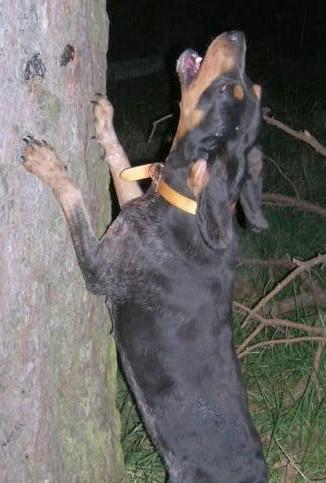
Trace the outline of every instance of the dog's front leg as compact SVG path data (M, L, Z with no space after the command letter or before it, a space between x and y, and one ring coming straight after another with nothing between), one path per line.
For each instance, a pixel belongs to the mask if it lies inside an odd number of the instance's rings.
M80 267L82 271L88 289L94 293L101 293L101 289L98 285L98 276L101 265L100 243L95 234L91 225L88 214L84 205L82 195L79 189L67 175L64 165L60 162L51 146L44 142L39 142L29 136L25 140L27 143L23 159L25 169L39 178L45 184L52 188L54 194L61 206L67 220Z
M118 139L113 124L113 117L114 111L112 106L106 97L100 96L95 103L96 133L97 141L103 146L105 153L105 160L112 176L119 203L121 207L127 202L142 195L142 191L137 182L127 182L120 179L120 174L122 170L130 167L130 163L127 156Z

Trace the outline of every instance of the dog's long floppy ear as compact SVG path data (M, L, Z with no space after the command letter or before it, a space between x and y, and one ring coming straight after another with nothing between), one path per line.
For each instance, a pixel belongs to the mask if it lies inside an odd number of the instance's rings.
M230 209L228 188L227 173L225 166L218 162L214 163L209 172L208 171L206 160L200 160L193 163L188 180L188 185L196 195L198 199L198 206L196 216L199 229L202 236L206 244L211 248L215 250L228 248L227 247L233 235L232 210Z
M261 209L262 187L262 179L263 157L261 148L256 145L251 149L247 155L247 176L240 193L240 202L248 224L249 228L253 231L258 233L268 228L268 223L263 214Z

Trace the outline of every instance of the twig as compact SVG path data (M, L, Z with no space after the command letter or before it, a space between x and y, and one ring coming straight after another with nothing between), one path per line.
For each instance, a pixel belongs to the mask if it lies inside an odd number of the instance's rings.
M267 303L296 277L303 272L311 268L316 265L326 262L326 254L322 254L315 257L309 260L303 262L296 260L295 262L297 266L294 270L287 275L283 280L276 285L274 289L270 291L267 295L260 299L260 300L252 309L252 313L249 313L241 326L245 328L254 313L255 314L261 310Z
M266 326L281 327L290 329L299 330L313 334L316 336L321 336L326 338L326 327L317 327L292 321L287 319L271 318L266 318L256 313L251 309L243 304L237 302L233 302L233 306L252 315L252 317L256 318L262 323Z
M320 288L312 294L308 293L299 293L297 300L292 297L287 298L278 302L274 302L269 304L264 308L273 316L280 316L283 314L289 313L296 309L297 306L303 307L316 306L314 307L326 308L326 291Z
M315 385L317 385L318 373L320 365L323 352L325 348L325 343L321 342L318 345L315 356L313 364L313 369L312 373L311 380Z
M297 199L300 199L300 196L298 191L295 185L292 181L282 170L278 164L275 160L267 156L263 156L265 157L263 158L271 162L284 179L289 183L295 193Z
M155 133L157 125L166 120L174 116L172 115L174 114L168 114L156 120L152 123L152 128L151 132L147 141L147 143L150 143Z
M237 349L237 354L242 357L242 355L251 342L261 331L265 327L271 327L287 329L291 329L300 330L307 333L312 334L316 337L320 336L326 340L326 329L322 327L316 327L291 321L286 319L281 319L275 318L269 319L265 318L260 315L256 314L252 314L252 310L246 306L238 302L234 302L233 306L252 315L259 320L260 324L256 328L240 345ZM266 345L265 342L262 342L263 345ZM249 349L250 349L255 346L250 346ZM283 339L286 340L293 340L291 339ZM269 343L273 341L267 341Z
M252 340L259 334L266 325L265 322L261 321L261 322L256 328L245 340L242 344L238 347L236 352L239 354L248 346L251 341Z
M326 219L326 208L320 206L314 203L304 200L298 199L285 195L277 193L264 193L262 196L263 204L271 206L291 207L296 208L300 210L310 212L318 215Z
M288 460L289 462L297 472L303 478L305 482L311 483L312 479L311 481L302 471L298 466L293 459L285 450L278 440L275 437L275 441L277 445L282 452Z
M273 267L273 266L282 268L291 269L296 267L296 264L291 259L281 258L262 259L254 258L241 257L238 261L238 265L240 266L245 265L247 266L256 265L264 267Z
M326 337L304 336L300 337L270 340L259 342L250 346L245 350L237 354L239 359L243 358L247 354L257 349L262 347L273 346L283 344L287 345L290 344L310 341L311 342L321 342L326 344Z
M282 130L291 136L306 143L311 146L314 150L326 158L326 147L321 144L310 132L306 130L302 131L297 131L278 120L270 116L266 112L263 114L263 118L267 124L271 125L278 128Z

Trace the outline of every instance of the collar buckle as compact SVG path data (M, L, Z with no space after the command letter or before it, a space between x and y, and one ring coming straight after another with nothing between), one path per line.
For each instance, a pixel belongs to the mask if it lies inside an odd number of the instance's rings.
M161 163L154 163L149 166L149 173L150 177L152 180L155 187L155 192L158 192L159 184L162 178L162 172L164 165Z
M160 194L167 202L185 212L195 215L197 210L197 203L196 201L181 194L176 191L165 182L162 178L162 173L164 165L161 163L150 163L136 167L124 169L120 174L120 178L125 181L136 181L142 179L151 178L155 188L155 192Z

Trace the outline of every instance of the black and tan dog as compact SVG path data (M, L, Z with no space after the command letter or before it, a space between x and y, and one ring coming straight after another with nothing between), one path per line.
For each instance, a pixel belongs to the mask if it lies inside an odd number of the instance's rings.
M171 483L261 483L267 481L267 471L259 440L252 424L246 396L234 347L232 331L232 288L236 255L236 241L233 225L233 215L236 202L240 199L249 226L257 231L268 227L260 208L262 163L257 141L260 125L260 87L251 84L245 73L245 38L241 32L229 32L216 37L202 61L194 51L188 50L178 59L177 68L181 83L180 121L171 151L163 167L154 165L124 171L121 179L118 175L122 168L128 167L128 162L113 132L111 106L103 96L99 99L95 109L98 139L105 149L122 208L121 213L100 241L93 231L79 190L68 176L52 148L31 138L25 151L25 168L51 187L65 214L87 288L93 293L106 295L122 365L149 434L165 462ZM136 183L127 184L126 179L133 180L150 174L154 181L148 192L141 196Z

